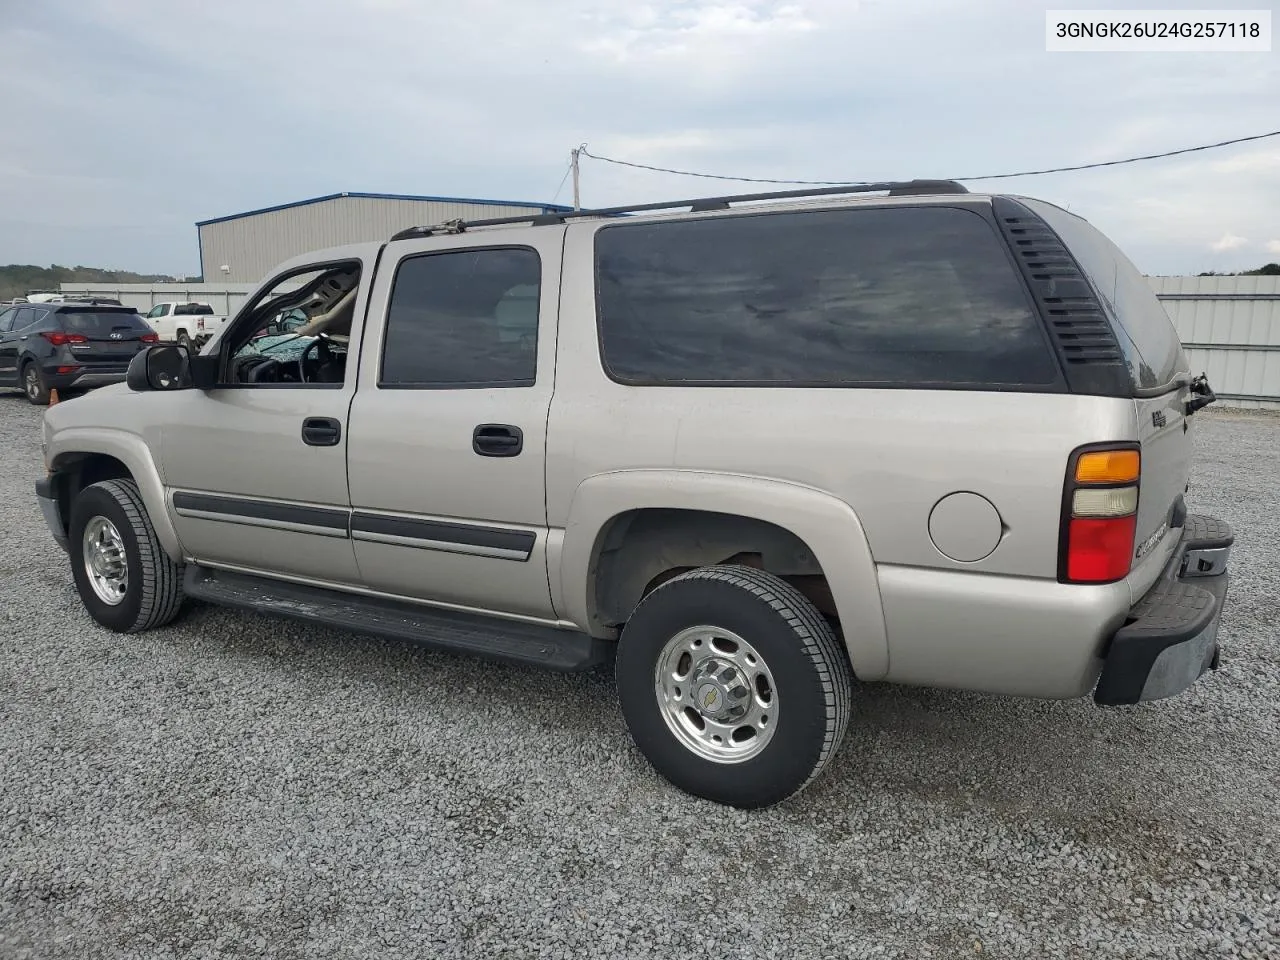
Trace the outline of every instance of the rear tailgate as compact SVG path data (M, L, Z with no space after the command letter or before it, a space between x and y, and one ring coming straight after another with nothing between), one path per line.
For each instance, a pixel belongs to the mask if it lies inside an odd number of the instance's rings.
M58 318L62 331L74 337L69 345L72 354L77 360L87 364L110 363L127 363L141 349L156 339L156 335L139 314L132 310L95 307L91 309L60 310Z
M1171 529L1175 506L1186 490L1193 454L1193 446L1186 408L1191 393L1186 385L1161 396L1136 400L1139 439L1142 447L1141 475L1137 523L1135 535L1135 571L1149 560L1162 565L1168 552L1158 547Z

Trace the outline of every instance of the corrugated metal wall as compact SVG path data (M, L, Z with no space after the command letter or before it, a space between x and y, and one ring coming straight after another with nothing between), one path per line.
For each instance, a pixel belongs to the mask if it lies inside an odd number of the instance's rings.
M474 219L495 218L542 212L542 207L355 197L341 197L199 226L203 277L208 281L253 282L262 280L280 262L309 251L351 243L389 239L395 233L407 227L444 222L454 218ZM225 273L220 269L224 264L231 269Z
M185 283L163 284L109 284L63 283L60 288L63 293L116 299L126 306L131 306L143 313L148 312L156 303L170 301L195 301L210 303L216 314L232 316L255 287L255 283L230 284L226 283L196 284Z
M1194 371L1205 372L1223 405L1280 409L1280 276L1253 276L1249 277L1158 277L1148 278L1176 327Z

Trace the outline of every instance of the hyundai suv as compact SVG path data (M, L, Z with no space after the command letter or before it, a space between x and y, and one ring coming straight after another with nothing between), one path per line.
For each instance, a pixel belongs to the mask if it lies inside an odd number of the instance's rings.
M52 390L73 391L124 381L129 362L142 349L159 339L134 308L96 301L70 301L16 305L0 313L0 387L22 388L31 404L48 405Z

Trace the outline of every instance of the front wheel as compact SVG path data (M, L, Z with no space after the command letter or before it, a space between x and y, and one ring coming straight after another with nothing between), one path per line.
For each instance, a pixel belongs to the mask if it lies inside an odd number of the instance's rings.
M88 486L78 494L72 506L68 545L74 582L86 610L99 624L118 632L136 632L167 624L178 614L183 599L182 568L167 555L159 543L136 485L132 480L107 480Z
M852 670L830 626L809 600L780 578L757 569L734 566L716 566L697 569L664 583L643 600L621 634L616 664L617 682L623 714L637 746L664 777L688 793L733 806L753 809L777 803L807 786L835 754L848 724L852 698Z

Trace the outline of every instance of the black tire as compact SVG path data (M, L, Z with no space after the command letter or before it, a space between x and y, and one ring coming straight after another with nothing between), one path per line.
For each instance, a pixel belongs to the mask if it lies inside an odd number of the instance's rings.
M72 505L68 545L74 582L85 608L98 623L116 632L137 632L164 625L176 618L183 601L182 578L183 568L169 557L160 545L136 484L131 480L107 480L90 485L80 492ZM116 604L107 603L98 596L91 583L85 560L83 541L85 529L94 517L104 517L116 528L123 543L128 572L124 597Z
M177 334L176 341L177 345L184 346L194 352L195 346L185 330L180 330Z
M617 685L624 719L640 751L667 780L685 791L710 800L742 808L766 807L788 798L810 784L837 751L850 717L853 676L847 656L826 620L807 598L780 578L757 569L723 565L697 569L662 584L641 602L621 634L616 663ZM718 762L698 755L672 732L654 689L659 658L668 641L682 631L699 624L730 630L755 648L768 664L776 691L778 708L772 736L756 755L735 763Z
M29 360L22 368L22 389L29 402L34 405L48 405L50 398L49 388L37 363Z

